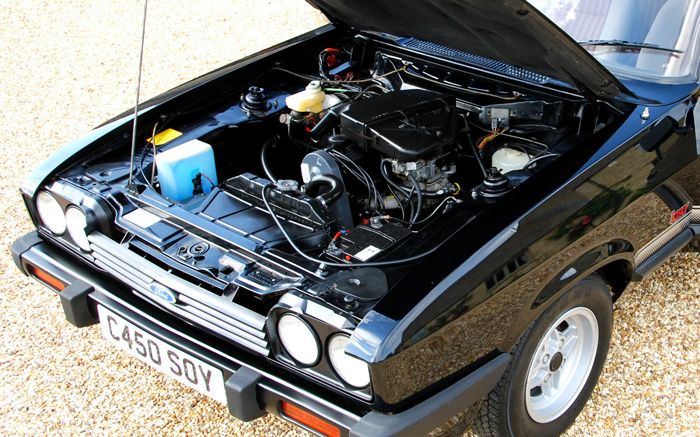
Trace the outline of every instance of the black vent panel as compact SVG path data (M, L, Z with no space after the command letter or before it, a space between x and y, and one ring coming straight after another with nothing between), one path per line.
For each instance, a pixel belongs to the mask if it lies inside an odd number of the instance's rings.
M429 42L424 41L413 38L402 38L397 41L401 46L442 57L479 66L495 71L535 83L542 84L551 81L551 78L531 71L498 61L453 49Z

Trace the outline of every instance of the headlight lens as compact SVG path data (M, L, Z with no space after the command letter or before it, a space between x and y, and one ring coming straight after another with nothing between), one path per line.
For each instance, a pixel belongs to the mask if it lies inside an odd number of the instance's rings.
M86 231L87 225L87 217L85 212L76 206L71 206L66 209L65 217L69 234L75 243L83 250L87 252L91 250Z
M284 348L291 357L300 364L306 366L311 366L317 363L320 357L320 350L318 338L312 328L299 317L288 313L281 316L278 321L277 326L278 335Z
M36 206L42 223L55 235L62 235L66 230L66 220L62 208L54 196L46 191L41 191L37 194L36 201Z
M334 370L343 381L349 385L356 388L363 388L369 385L370 381L369 369L367 363L345 353L346 346L349 342L349 336L341 334L336 334L331 338L328 348L329 359Z

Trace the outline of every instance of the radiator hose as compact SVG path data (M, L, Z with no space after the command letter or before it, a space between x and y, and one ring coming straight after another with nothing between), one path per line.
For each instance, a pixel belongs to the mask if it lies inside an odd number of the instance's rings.
M329 206L340 198L345 190L342 182L338 177L328 174L321 174L314 177L304 188L304 193L321 201L322 205ZM328 191L321 192L319 191L326 187Z

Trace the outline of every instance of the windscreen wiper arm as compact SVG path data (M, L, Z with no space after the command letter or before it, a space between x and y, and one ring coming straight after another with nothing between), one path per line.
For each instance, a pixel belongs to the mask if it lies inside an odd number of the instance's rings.
M676 53L684 53L684 51L678 49L661 47L655 44L646 43L632 42L621 40L612 39L610 40L599 40L579 41L578 44L583 46L590 45L600 45L617 46L639 48L645 48Z

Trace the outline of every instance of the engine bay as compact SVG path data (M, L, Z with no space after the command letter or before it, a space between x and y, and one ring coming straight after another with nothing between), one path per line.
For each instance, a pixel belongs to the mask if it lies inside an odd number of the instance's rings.
M363 35L339 40L336 45L290 59L276 61L269 70L220 93L171 113L161 112L155 120L141 127L143 140L136 148L133 182L140 192L153 192L182 211L203 218L254 243L256 254L277 253L287 259L324 268L383 267L414 261L433 252L446 237L481 213L508 199L522 185L619 116L620 110L587 100L543 77L520 71L513 77L497 76L474 67L412 50L402 39L385 39ZM222 255L227 250L225 241L214 251L214 239L183 228L178 232L166 232L152 239L161 253L216 280L227 281L233 270L245 270L246 261L227 266ZM131 173L125 167L124 149L115 149L86 163L81 180L97 183L123 217L137 204L124 194L130 189L123 179ZM258 276L259 288L276 283L274 269ZM108 166L111 178L102 176Z

